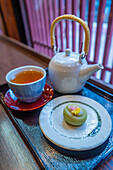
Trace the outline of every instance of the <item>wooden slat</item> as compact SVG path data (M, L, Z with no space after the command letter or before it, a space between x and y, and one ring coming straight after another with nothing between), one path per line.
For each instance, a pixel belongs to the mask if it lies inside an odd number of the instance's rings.
M70 30L70 25L71 23L68 19L66 22L66 48L70 48L70 44L69 46L70 42L70 38L69 36ZM71 0L69 1L70 0L66 0L65 3L65 13L67 14L71 14L71 2L72 4Z
M41 53L44 54L46 54L47 56L47 51L45 45L46 43L47 45L46 38L45 25L44 18L43 5L44 2L42 1L44 0L40 1L39 0L37 1L38 5L38 9L37 9L39 17L39 22L37 23L41 26L40 27L41 41L42 45Z
M48 44L47 43L46 35L45 28L45 21L43 8L44 0L38 2L40 2L40 20L42 20L42 27L43 41L44 45Z
M43 5L44 9L43 7L44 11L45 19L45 27L47 39L47 43L50 47L51 46L50 43L50 29L49 20L48 9L49 11L48 5L48 1L46 0L44 0L44 5L43 3L44 7ZM51 56L51 50L52 49L48 48L48 56Z
M40 41L40 48L36 48L38 47L37 44L34 44L35 49L36 49L41 53L43 53L44 48L42 44L43 44L43 40L42 25L42 20L40 18L40 2L38 0L34 1L35 0L31 1L32 5L32 11L34 16L35 22L36 23L35 26L36 28L34 29L36 29L38 33L36 34L38 34L37 39L39 43Z
M48 0L48 8L49 20L49 29L50 31L50 27L53 21L53 9L52 0Z
M49 22L48 13L47 4L47 0L44 0L43 3L43 9L44 13L45 25L46 38L46 42L50 47L50 37L49 34L50 36L49 29ZM48 47L47 52L48 57L49 56L50 50Z
M86 0L80 0L80 18L84 20L85 20L85 12L86 4ZM81 46L83 42L83 29L81 25L79 27L79 53L81 52L80 49L81 51Z
M89 5L88 18L88 25L90 32L90 41L89 52L87 58L88 61L90 58L90 51L92 40L92 29L94 17L95 7L95 0L91 0L89 1Z
M50 38L50 27L53 21L53 3L52 2L54 1L51 0L46 1L48 2L48 7L49 21L49 40ZM48 55L52 57L53 55L52 49L50 49L50 54Z
M104 52L103 65L106 66L108 62L109 53L111 44L112 37L113 31L113 0L112 1L111 8L109 16L108 26L106 35L106 39ZM105 78L105 70L102 70L101 79L104 80ZM112 57L112 61L113 63L113 59ZM111 76L112 78L112 75Z
M60 35L61 45L61 49L59 50L63 51L64 50L63 39L63 21L60 21ZM65 1L61 0L59 2L59 15L63 15L64 13L64 2Z
M3 16L1 9L0 10L0 34L8 35L5 24Z
M72 51L76 51L76 22L74 21L72 21ZM76 16L77 16L78 2L78 0L72 0L72 14Z
M25 30L26 40L27 38L27 44L30 46L32 46L31 35L30 29L27 16L27 12L25 7L25 3L24 2L26 1L20 0L19 1L21 10L23 22Z
M6 1L8 0L1 0L0 3L2 12L4 19L5 24L7 31L8 35L13 38L20 41L20 38L18 29L16 21L14 12L11 0Z
M100 44L102 30L102 26L104 17L102 16L104 16L104 12L106 3L106 0L102 0L104 1L98 1L100 2L99 5L98 15L97 26L96 36L95 49L94 58L94 62L97 63L98 61L99 52Z
M45 46L50 45L48 43L48 39L47 35L46 28L45 26L47 21L46 20L46 16L44 8L44 2L45 4L44 0L43 1L42 9L43 15L43 19L44 25L43 23L44 31L45 36L44 34L45 39L44 37L45 45L44 43ZM48 55L49 54L49 50L47 46L45 49L45 54Z
M57 2L58 4L57 0L54 0L53 3L53 14L54 16L53 17L54 19L58 17L58 6ZM59 47L59 43L58 38L59 40L58 31L59 24L57 24L55 30L56 44L57 47Z
M33 44L33 41L37 41L41 38L39 37L40 35L38 29L37 25L36 27L37 22L36 21L36 17L34 11L33 1L29 0L30 1L25 0L25 3L27 11L29 22L31 34L32 42ZM37 48L38 51L40 51L40 45L38 45ZM34 44L33 45L34 47Z

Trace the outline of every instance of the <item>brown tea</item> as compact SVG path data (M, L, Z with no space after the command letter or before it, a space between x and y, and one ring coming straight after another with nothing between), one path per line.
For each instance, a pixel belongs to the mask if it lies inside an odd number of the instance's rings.
M22 84L30 83L36 81L40 79L44 76L42 72L37 71L33 71L29 70L27 71L23 71L17 74L12 77L11 82L15 83Z

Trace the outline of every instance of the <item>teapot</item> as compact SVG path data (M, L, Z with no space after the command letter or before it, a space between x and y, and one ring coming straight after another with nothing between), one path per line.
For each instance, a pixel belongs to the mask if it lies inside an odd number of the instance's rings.
M50 31L51 41L51 47L53 48L55 55L50 61L49 64L48 68L49 78L52 84L53 88L57 91L61 93L75 93L81 90L83 86L84 86L86 82L90 77L92 75L97 71L104 68L103 67L101 64L96 64L88 65L86 59L87 54L88 56L90 38L90 34L89 29L86 23L81 19L73 15L63 15L58 17L52 22L52 23ZM84 46L84 50L83 52L79 54L80 53L71 52L71 50L70 49L66 49L65 52L59 52L57 51L55 45L54 47L55 36L54 38L55 27L57 23L63 19L66 20L73 20L80 23L82 26L85 32L85 39Z

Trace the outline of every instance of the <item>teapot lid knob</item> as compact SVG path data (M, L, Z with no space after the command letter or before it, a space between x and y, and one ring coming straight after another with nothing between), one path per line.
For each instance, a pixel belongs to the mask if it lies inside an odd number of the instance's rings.
M66 49L65 54L66 52L66 56L70 56L71 52L71 50L70 49Z

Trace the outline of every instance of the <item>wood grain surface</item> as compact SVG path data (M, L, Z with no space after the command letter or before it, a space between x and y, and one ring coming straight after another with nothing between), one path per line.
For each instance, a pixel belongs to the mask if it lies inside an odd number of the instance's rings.
M14 169L18 170L23 169L30 170L35 169L39 169L38 165L37 164L32 156L23 142L21 138L8 117L4 109L0 103L0 169L3 170L9 170Z

